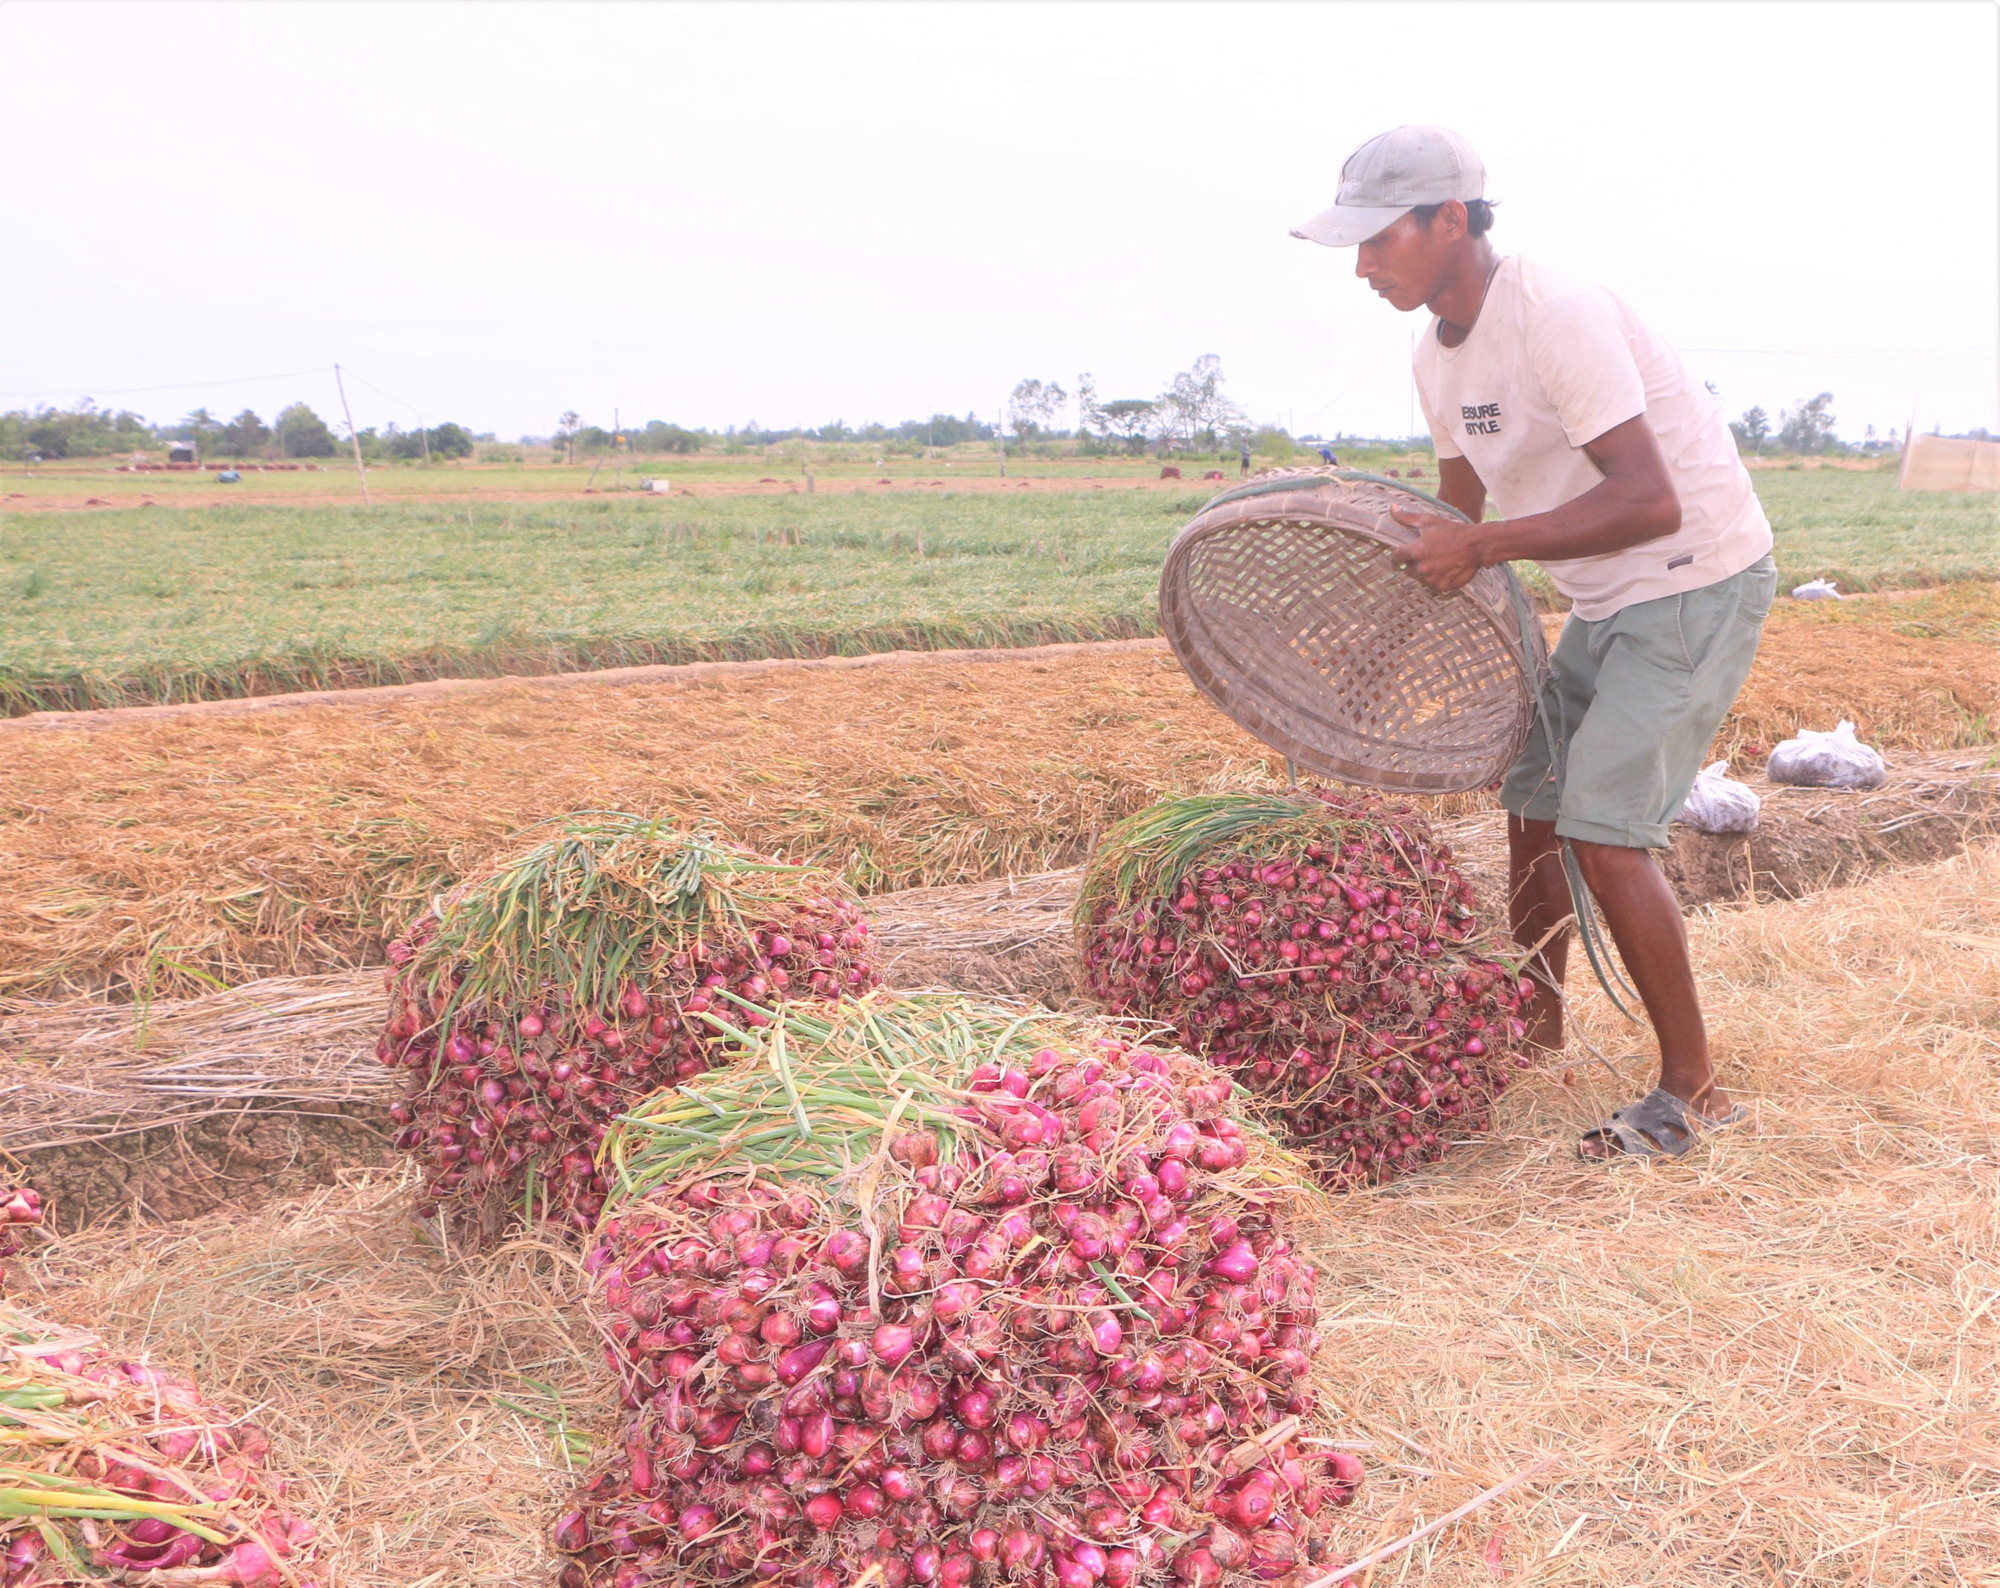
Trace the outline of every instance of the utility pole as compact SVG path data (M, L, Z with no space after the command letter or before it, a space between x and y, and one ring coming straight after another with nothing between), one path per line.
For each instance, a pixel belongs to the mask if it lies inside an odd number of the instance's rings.
M336 363L334 367L337 385L350 435L364 505L370 505L364 467L358 441L358 433L355 428L346 396L340 366Z

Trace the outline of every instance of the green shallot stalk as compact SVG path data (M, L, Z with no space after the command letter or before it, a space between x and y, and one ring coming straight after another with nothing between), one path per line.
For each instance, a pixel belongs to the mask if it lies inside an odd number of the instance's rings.
M464 1240L492 1239L512 1224L552 1219L586 1232L600 1212L606 1187L595 1161L609 1121L642 1097L706 1071L725 1051L716 1012L752 1026L768 1021L765 1005L858 996L879 982L859 905L837 877L755 856L704 833L688 834L641 816L587 811L547 825L524 850L459 885L391 949L391 1013L377 1054L408 1073L405 1095L390 1106L400 1148L418 1154L426 1172L419 1213L451 1209Z

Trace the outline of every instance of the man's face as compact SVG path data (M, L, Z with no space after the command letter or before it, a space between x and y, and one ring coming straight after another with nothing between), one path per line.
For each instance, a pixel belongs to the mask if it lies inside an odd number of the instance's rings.
M1401 312L1410 312L1425 305L1441 289L1447 271L1446 239L1440 235L1444 227L1420 223L1414 215L1405 215L1358 247L1356 275Z

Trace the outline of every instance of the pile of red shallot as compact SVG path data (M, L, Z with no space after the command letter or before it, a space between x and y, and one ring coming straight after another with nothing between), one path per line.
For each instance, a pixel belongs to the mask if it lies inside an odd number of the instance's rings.
M1313 1435L1314 1273L1288 1242L1285 1215L1303 1190L1298 1162L1228 1114L1229 1078L1182 1053L1135 1046L1083 1021L1000 1010L941 994L780 1013L738 1065L638 1108L606 1146L619 1186L586 1263L599 1277L608 1359L621 1378L627 1415L608 1458L555 1528L566 1588L778 1584L793 1588L1021 1583L1071 1588L1187 1588L1305 1580L1332 1565L1325 1523L1361 1481L1360 1458Z
M1490 1106L1520 1066L1528 982L1483 951L1470 888L1420 813L1375 799L1323 790L1299 790L1289 796L1221 795L1171 800L1138 813L1107 833L1092 857L1077 912L1086 987L1113 1013L1162 1021L1183 1044L1229 1070L1279 1120L1288 1144L1306 1153L1326 1182L1336 1188L1384 1182L1490 1127Z
M606 1186L593 1158L609 1123L630 1102L708 1069L719 1049L708 1014L727 1012L752 1025L767 1018L757 1006L791 997L826 999L861 994L879 983L861 910L839 879L816 868L788 865L632 816L570 817L557 832L457 888L390 948L390 1016L377 1050L383 1063L407 1071L405 1092L391 1107L399 1147L416 1155L425 1172L419 1216L451 1210L468 1238L490 1237L519 1222L553 1218L585 1233L600 1213Z
M93 1336L62 1329L12 1307L0 1305L0 1588L26 1588L83 1582L142 1583L149 1588L278 1588L281 1583L307 1588L314 1530L283 1507L288 1483L268 1469L269 1441L259 1430L206 1400L190 1380L108 1353Z

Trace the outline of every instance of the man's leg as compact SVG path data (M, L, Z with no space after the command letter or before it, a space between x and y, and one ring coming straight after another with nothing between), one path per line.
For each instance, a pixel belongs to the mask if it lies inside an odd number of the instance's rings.
M1510 860L1509 915L1512 938L1524 952L1534 950L1526 969L1536 988L1525 1015L1529 1042L1550 1052L1559 1052L1566 1045L1562 996L1570 932L1563 924L1573 911L1554 821L1528 819L1510 813L1508 820Z
M1553 770L1556 739L1585 719L1593 700L1598 664L1590 645L1593 624L1571 616L1553 650L1540 718L1502 781L1501 802L1508 813L1510 875L1508 909L1511 934L1524 953L1536 949L1525 968L1536 989L1525 1013L1529 1041L1552 1054L1566 1045L1562 994L1571 932L1563 923L1574 913L1556 830L1560 792Z
M1669 831L1716 730L1748 673L1777 579L1767 558L1756 567L1714 585L1624 609L1606 622L1595 699L1573 742L1559 826L1571 839L1578 862L1653 1026L1661 1050L1660 1089L1686 1103L1694 1119L1727 1119L1734 1105L1716 1084L1680 904L1649 850L1667 846ZM1586 1157L1618 1156L1619 1144L1594 1131L1582 1143Z
M1663 872L1645 849L1573 841L1578 860L1655 1031L1661 1049L1660 1087L1689 1104L1696 1117L1723 1118L1733 1105L1716 1083L1680 906ZM1599 1139L1585 1145L1590 1156L1613 1156L1618 1148Z

